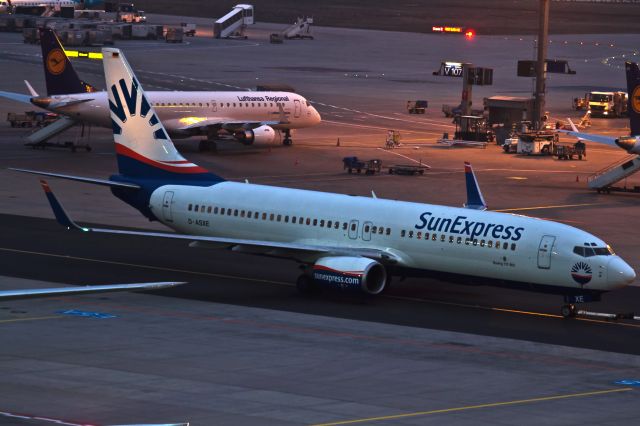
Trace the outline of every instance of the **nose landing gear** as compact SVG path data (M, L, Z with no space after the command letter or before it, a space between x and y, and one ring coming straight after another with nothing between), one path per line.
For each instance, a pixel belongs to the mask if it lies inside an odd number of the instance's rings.
M285 129L287 130L284 130L285 137L282 142L284 146L291 146L293 142L291 138L291 130L289 129Z
M566 304L562 306L561 311L561 315L566 319L575 317L577 312L576 308L574 304Z

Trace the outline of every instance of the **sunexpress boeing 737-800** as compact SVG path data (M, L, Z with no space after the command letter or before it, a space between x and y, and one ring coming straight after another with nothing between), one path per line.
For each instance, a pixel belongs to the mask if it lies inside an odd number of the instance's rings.
M562 312L567 317L575 314L575 303L598 300L602 293L628 286L635 278L635 272L600 239L582 230L560 223L517 215L485 211L485 204L470 166L465 167L468 198L466 208L458 208L226 181L179 155L123 54L117 49L103 49L106 84L113 107L111 115L119 173L103 180L55 173L21 170L27 172L109 186L114 195L135 208L150 220L158 220L177 233L142 232L80 227L71 220L51 191L44 187L56 217L66 228L90 232L147 236L189 241L191 247L205 249L225 248L244 253L292 259L305 267L296 284L302 293L325 286L375 295L382 292L392 276L436 276L475 284L508 285L529 290L556 293L566 297Z
M169 135L174 138L184 138L201 135L208 137L200 143L200 150L215 149L215 139L219 133L230 134L236 140L246 145L269 145L276 141L276 129L284 133L283 144L292 145L291 131L318 125L321 121L320 114L305 98L296 93L279 91L262 92L234 91L148 91L147 95ZM73 120L107 128L111 127L110 110L119 107L110 103L107 91L97 91L90 85L80 80L54 31L50 29L41 29L40 34L47 91L47 95L40 95L28 84L30 95L0 91L0 96L25 103L31 103L46 110L63 115Z

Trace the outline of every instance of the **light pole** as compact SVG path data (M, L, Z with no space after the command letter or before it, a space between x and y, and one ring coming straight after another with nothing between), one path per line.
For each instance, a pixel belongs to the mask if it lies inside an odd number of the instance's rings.
M536 81L536 86L534 98L534 128L539 130L543 127L542 120L545 110L546 72L546 61L548 41L549 23L549 10L550 0L540 0L538 37L537 46Z

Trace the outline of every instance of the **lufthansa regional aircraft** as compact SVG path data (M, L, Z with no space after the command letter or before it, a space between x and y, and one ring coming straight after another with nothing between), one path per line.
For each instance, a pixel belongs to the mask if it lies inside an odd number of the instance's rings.
M276 129L284 132L283 145L292 145L291 130L314 126L321 122L320 114L305 98L295 93L278 91L268 92L225 91L149 91L146 95L172 138L184 138L201 135L208 137L200 143L200 150L215 149L215 139L219 132L231 134L236 140L246 145L270 145L276 140ZM9 92L0 92L0 96L22 102L28 102L52 112L64 115L75 120L111 129L110 111L120 111L121 105L110 102L110 95L104 91L99 91L79 79L54 31L50 29L42 29L40 34L47 89L47 96L39 96L27 82L31 96ZM132 102L125 98L121 102Z
M625 65L628 90L629 95L628 100L628 113L630 121L630 136L611 137L609 136L579 132L573 123L569 120L574 131L558 130L564 133L577 137L577 138L619 147L627 151L628 153L640 155L640 70L637 63L630 62L626 62Z
M115 106L111 112L119 173L106 180L27 170L20 171L109 186L114 195L135 208L151 220L158 220L177 233L164 233L80 227L72 221L50 190L47 195L57 220L70 230L185 240L193 247L205 249L224 248L243 253L291 259L301 264L304 271L297 281L297 288L304 294L326 286L374 295L382 292L393 276L435 276L467 283L517 287L522 289L554 293L566 296L562 312L567 318L576 314L574 303L599 300L602 293L628 286L636 277L634 270L602 240L584 231L564 224L512 214L484 211L485 205L470 166L465 167L468 197L466 208L458 208L227 181L180 156L121 51L103 48L105 75L110 102Z

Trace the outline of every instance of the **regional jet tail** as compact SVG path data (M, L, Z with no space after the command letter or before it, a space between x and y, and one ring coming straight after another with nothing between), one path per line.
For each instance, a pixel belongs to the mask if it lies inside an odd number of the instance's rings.
M181 156L175 148L156 112L120 50L103 48L106 85L109 89L115 148L119 173L96 183L110 185L113 194L152 220L158 220L177 233L165 233L79 227L66 213L46 184L44 188L57 220L69 229L112 234L120 234L188 241L191 247L210 249L224 248L243 253L289 259L301 264L303 272L295 283L301 293L308 294L324 287L375 295L384 291L392 276L435 276L464 283L511 286L522 289L560 294L566 298L561 312L567 317L575 314L573 303L599 300L602 293L627 286L635 279L635 272L600 239L582 230L564 224L516 215L481 210L485 205L470 167L466 167L467 183L472 185L466 208L415 203L227 181ZM47 175L90 182L91 179L47 173Z
M619 147L631 154L640 154L640 70L637 63L631 62L626 62L625 65L628 90L629 95L628 100L628 111L630 123L630 136L613 137L602 135L579 132L571 120L569 120L573 130L572 131L560 130L559 131L576 137L581 139Z
M73 295L104 293L131 291L144 291L164 289L184 284L184 282L153 282L149 283L119 284L75 287L74 286L58 288L27 289L13 290L6 290L0 291L0 300L30 299L31 298L57 297Z

